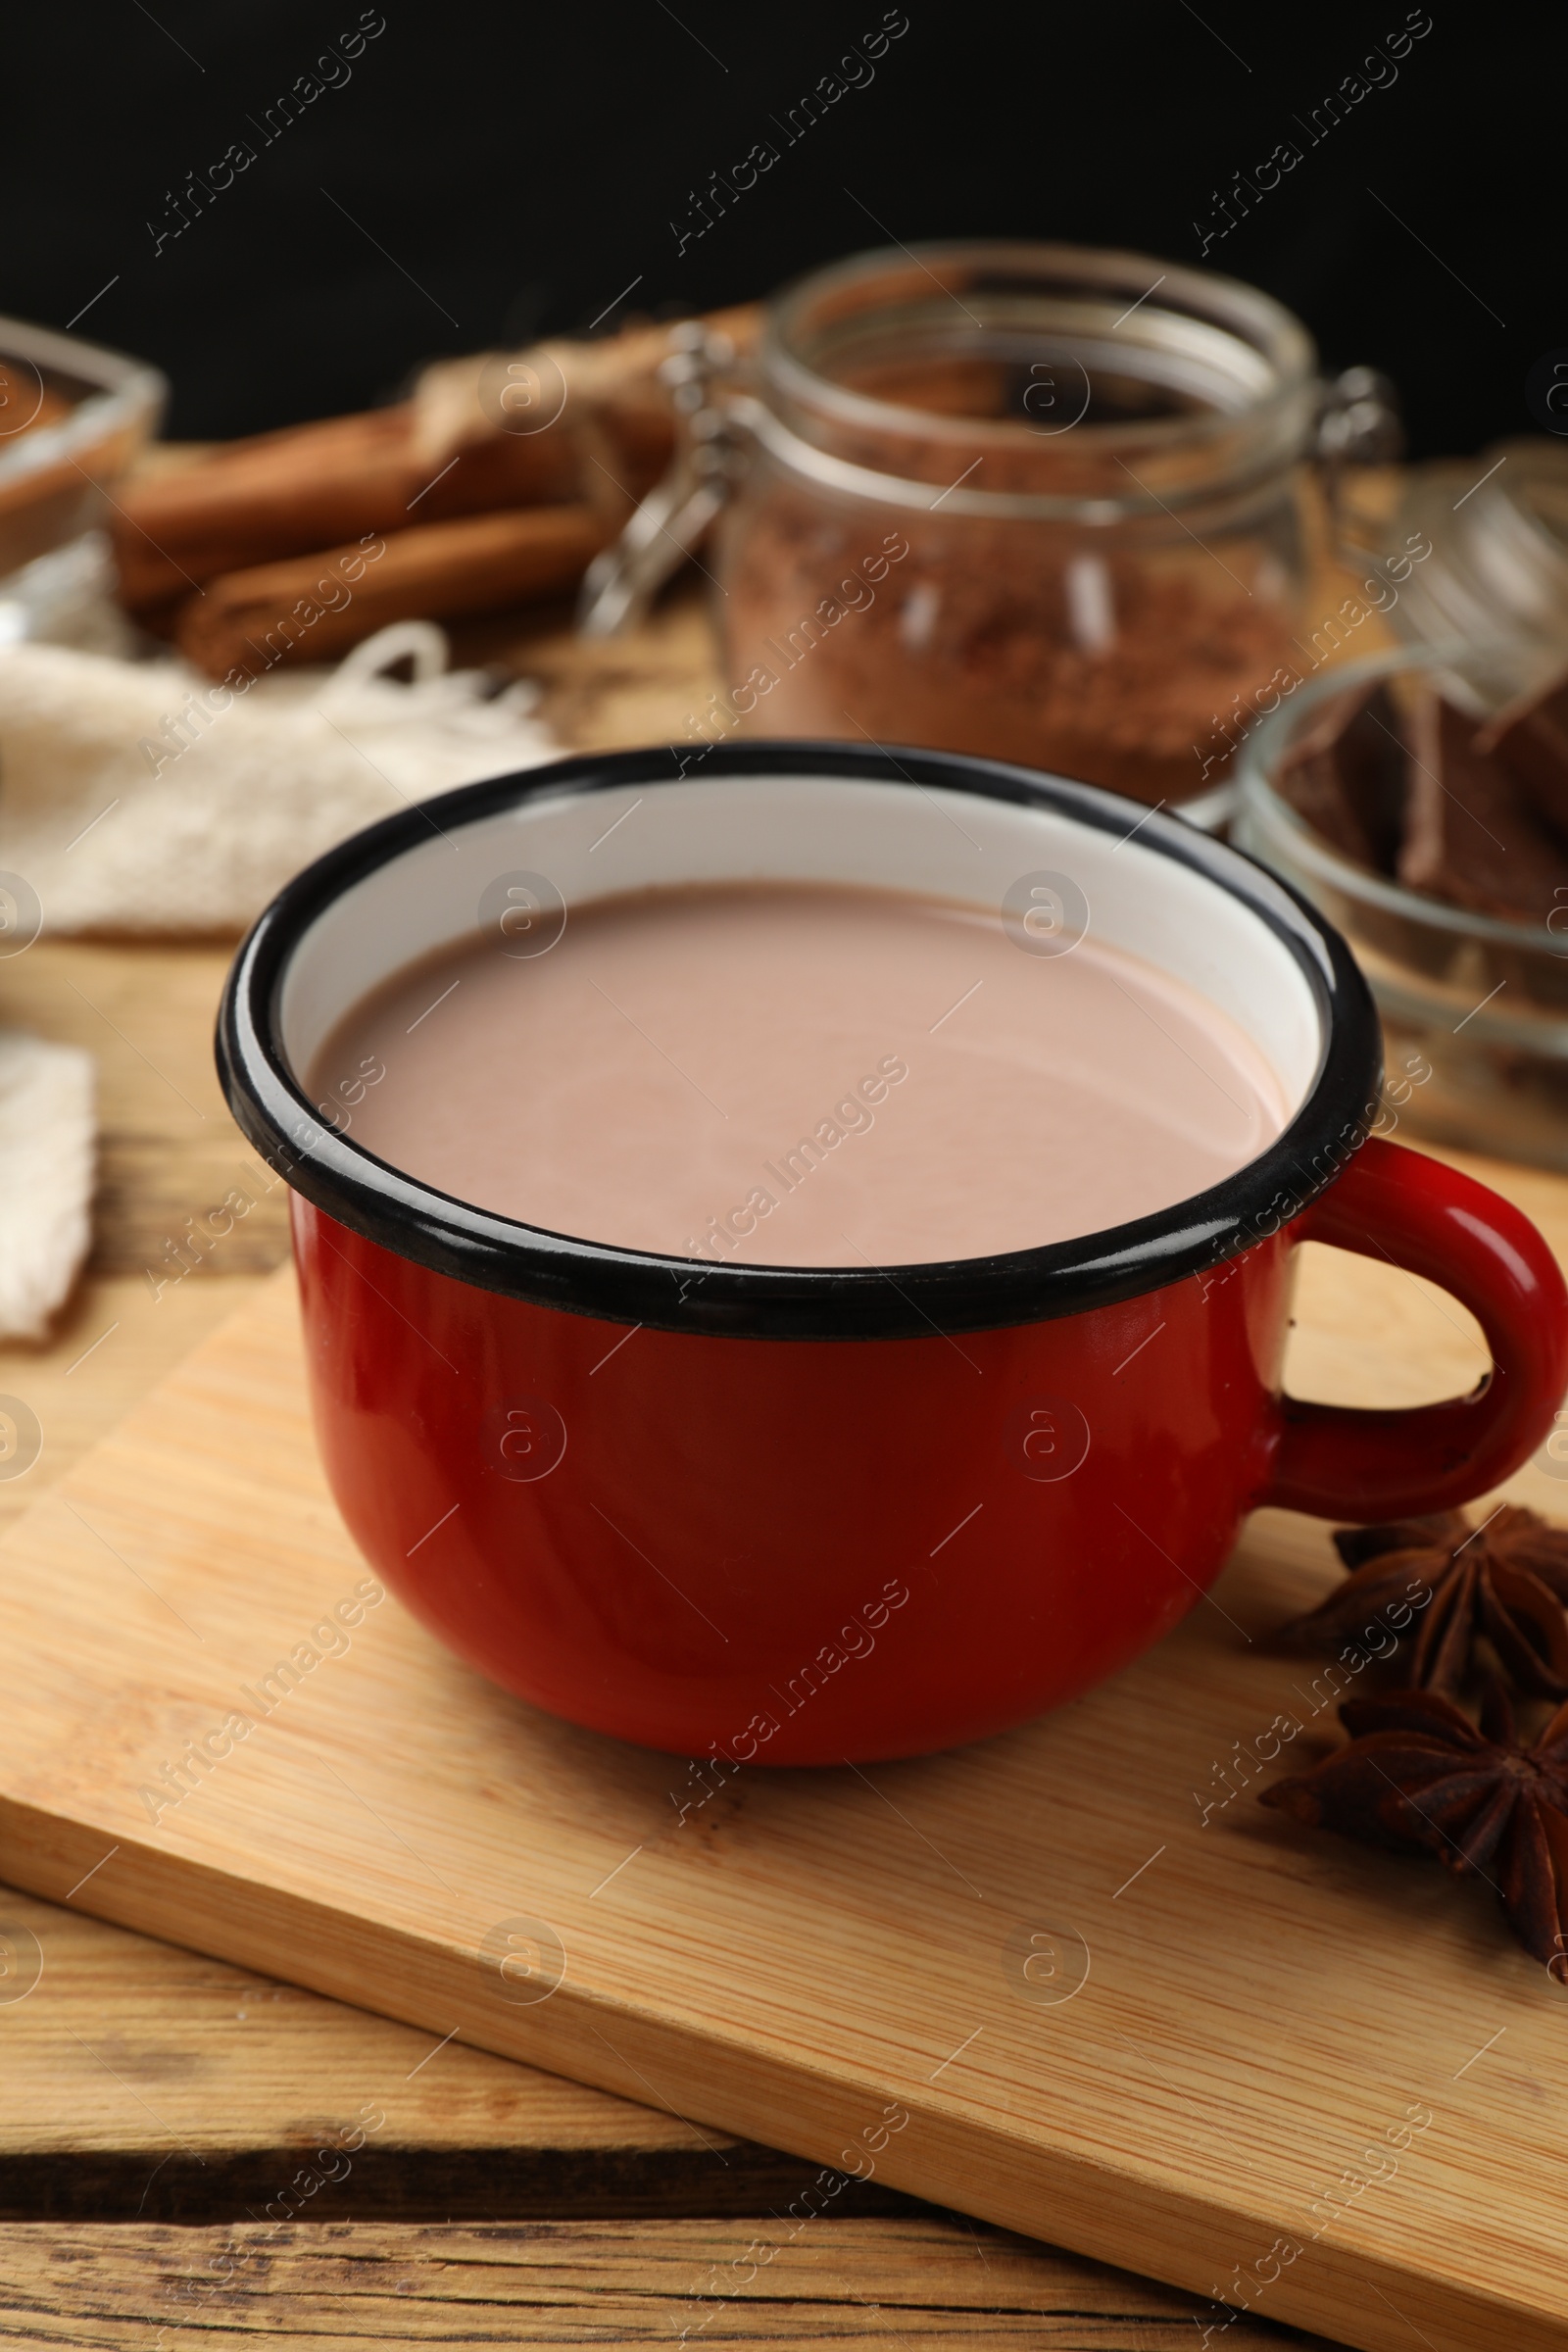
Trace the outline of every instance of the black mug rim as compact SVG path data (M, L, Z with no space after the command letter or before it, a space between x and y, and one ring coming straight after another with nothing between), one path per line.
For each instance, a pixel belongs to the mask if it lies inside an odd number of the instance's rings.
M241 944L225 985L215 1041L220 1085L241 1131L267 1163L326 1215L398 1255L481 1290L612 1324L767 1340L904 1340L1034 1324L1128 1299L1216 1267L1275 1233L1337 1178L1380 1113L1382 1037L1370 991L1342 936L1295 890L1245 854L1169 815L1093 786L968 755L822 741L758 740L702 750L673 746L580 756L457 789L367 827L310 863L277 894ZM696 769L702 777L814 776L951 789L1051 810L1102 831L1129 835L1242 900L1289 950L1313 994L1323 1042L1317 1073L1298 1113L1268 1150L1215 1186L1152 1215L1097 1233L1024 1251L898 1267L775 1268L664 1256L538 1229L461 1201L416 1180L318 1121L283 1052L278 1003L289 958L313 921L350 887L428 838L433 823L446 832L544 796L677 782Z

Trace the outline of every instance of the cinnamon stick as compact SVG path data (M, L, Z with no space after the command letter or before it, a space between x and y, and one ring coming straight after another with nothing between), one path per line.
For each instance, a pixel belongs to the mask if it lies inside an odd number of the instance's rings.
M345 543L352 539L504 507L570 500L576 496L578 459L563 435L503 436L460 454L454 465L434 467L416 454L411 435L411 408L406 405L257 436L191 465L125 487L114 532L122 599L131 611L145 612L219 574Z
M540 600L571 590L610 534L606 520L582 503L521 509L376 533L318 555L238 570L213 579L181 607L174 633L180 652L212 677L259 676L279 662L330 661L388 622L408 618L437 619Z
M215 576L361 538L502 508L583 501L616 525L665 469L674 444L670 401L657 371L671 348L671 327L639 325L595 341L557 340L517 354L480 354L431 367L407 404L254 436L191 464L125 485L113 525L122 601L150 626L159 628L191 589ZM708 319L740 347L754 335L760 312L751 305Z

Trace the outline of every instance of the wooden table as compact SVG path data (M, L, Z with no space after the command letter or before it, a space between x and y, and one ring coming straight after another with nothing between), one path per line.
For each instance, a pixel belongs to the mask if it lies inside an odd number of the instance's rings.
M262 2330L310 2346L425 2340L621 2344L655 2339L1158 2349L1195 2344L1216 2312L1191 2296L928 2209L868 2183L808 2224L747 2291L717 2282L764 2223L770 2234L814 2169L785 2156L402 2027L0 1888L0 1957L30 1933L44 1955L36 1989L9 2003L0 1972L0 2338L7 2342L168 2346L183 2328L221 2352ZM44 1430L43 1455L26 1477L0 1485L1 1527L267 1275L287 1250L281 1187L206 1253L180 1248L188 1224L259 1166L221 1105L210 1055L214 1009L233 943L142 945L46 940L0 967L0 1021L90 1047L101 1069L102 1171L93 1260L48 1346L0 1348L0 1389L30 1403ZM685 597L634 637L604 649L578 647L559 624L480 639L545 682L545 713L567 746L583 749L680 737L715 679L700 608ZM1353 1273L1405 1335L1418 1326L1433 1393L1466 1385L1480 1360L1470 1319L1395 1270L1357 1265ZM1398 1399L1392 1367L1303 1331L1295 1384L1308 1393ZM1504 1186L1568 1242L1568 1185L1509 1170ZM369 2109L386 2119L348 2162L314 2152ZM1228 2348L1309 2339L1239 2318L1223 2335ZM1549 1506L1556 1494L1530 1472L1520 1494ZM1304 1294L1340 1276L1310 1268Z

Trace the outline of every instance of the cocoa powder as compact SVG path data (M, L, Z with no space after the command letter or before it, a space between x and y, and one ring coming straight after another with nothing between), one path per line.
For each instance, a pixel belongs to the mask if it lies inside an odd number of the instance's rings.
M719 551L728 675L757 680L750 731L789 737L856 737L956 750L1051 769L1150 802L1178 801L1220 780L1223 763L1201 759L1216 716L1238 695L1261 686L1290 653L1292 614L1257 560L1253 587L1241 576L1248 556L1228 541L1225 564L1194 544L1107 548L1108 533L1017 520L842 506L776 479L757 486L726 518ZM858 555L890 524L907 539L908 554L869 601L848 583Z

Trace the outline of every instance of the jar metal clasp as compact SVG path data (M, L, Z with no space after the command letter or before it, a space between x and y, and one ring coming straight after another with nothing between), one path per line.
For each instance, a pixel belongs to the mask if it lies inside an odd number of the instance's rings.
M672 330L670 355L659 366L659 378L669 390L677 420L676 452L663 477L641 502L616 539L594 559L584 577L575 618L579 634L595 639L615 636L640 621L663 582L695 552L728 497L733 474L734 430L717 396L719 385L733 368L736 356L731 338L698 320L687 320Z
M1347 497L1346 468L1388 465L1403 455L1404 438L1397 391L1389 377L1368 366L1348 368L1324 387L1315 433L1315 450L1332 548L1336 556L1353 565L1363 558L1377 560L1383 553L1377 525L1369 522Z

